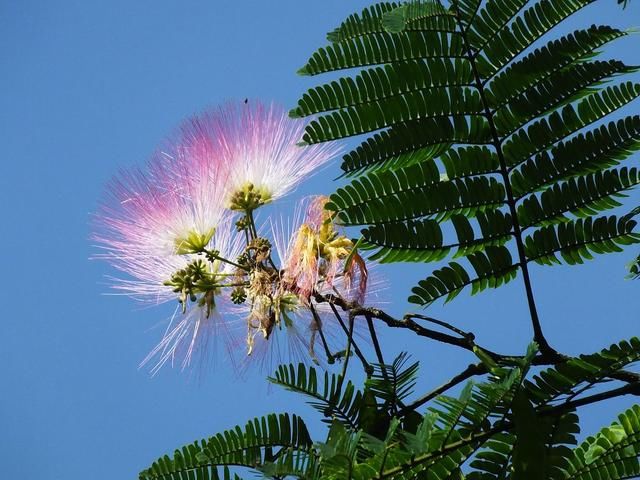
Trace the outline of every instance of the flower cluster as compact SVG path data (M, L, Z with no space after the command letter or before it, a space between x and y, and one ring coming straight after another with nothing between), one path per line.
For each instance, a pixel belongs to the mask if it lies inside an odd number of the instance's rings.
M206 353L214 339L223 338L231 351L236 351L240 336L244 339L247 354L279 354L275 344L289 343L289 354L304 351L314 359L316 338L320 336L325 351L330 356L324 323L328 308L313 301L317 296L330 293L351 301L362 302L367 288L368 271L353 242L338 230L333 217L324 207L327 199L321 196L305 200L298 209L291 229L278 228L274 221L260 228L256 225L255 211L287 194L338 153L333 145L299 147L295 144L302 135L305 123L290 119L279 107L245 104L230 104L195 117L185 122L143 169L121 173L108 187L108 193L97 216L97 228L94 237L102 249L101 256L129 277L117 280L113 286L121 292L143 301L157 303L178 300L179 304L161 341L144 361L155 360L154 372L165 363L181 358L183 368L190 364L196 352Z

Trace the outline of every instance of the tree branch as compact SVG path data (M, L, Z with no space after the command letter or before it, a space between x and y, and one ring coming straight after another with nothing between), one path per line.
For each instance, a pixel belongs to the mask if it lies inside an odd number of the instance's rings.
M372 369L368 362L355 342L352 337L353 328L354 320L355 315L350 311L348 311L350 324L348 330L341 316L333 303L329 302L329 304L344 332L348 336L348 340L352 345L356 354L360 360L367 375L369 375Z
M416 400L400 410L399 415L404 415L412 411L445 392L451 388L476 375L479 375L487 373L486 367L481 363L474 364L471 364L464 370L450 379L450 380L426 394Z
M317 303L328 303L338 316L336 306L354 316L364 316L368 319L378 319L390 327L408 329L420 336L473 352L475 348L480 348L493 360L502 365L516 364L524 356L501 354L479 346L475 341L474 333L462 331L443 321L417 314L406 314L401 321L377 308L367 307L362 306L355 302L350 302L341 297L331 294L323 295L315 292L314 297ZM418 407L472 376L485 374L488 370L481 364L471 364L462 372L458 374L445 383L401 409L401 414L405 414ZM541 351L530 363L535 366L556 365L567 361L572 357L553 351ZM640 374L622 370L605 375L609 378L622 381L631 385L640 384ZM461 336L456 336L424 327L416 322L411 318L417 318L445 327Z
M332 294L322 295L317 293L313 296L318 303L328 302L334 309L337 305L343 310L349 312L355 316L368 316L382 321L392 328L403 328L411 330L418 335L426 337L444 343L456 346L472 351L475 345L472 339L468 338L460 338L434 330L426 328L418 324L410 318L406 317L401 320L396 319L378 308L364 307L354 302L349 302L342 298Z
M609 399L630 394L633 395L640 395L640 383L633 382L635 383L629 383L621 387L567 402L551 407L544 407L539 412L540 415L554 415L575 409L579 407L599 402L600 401Z

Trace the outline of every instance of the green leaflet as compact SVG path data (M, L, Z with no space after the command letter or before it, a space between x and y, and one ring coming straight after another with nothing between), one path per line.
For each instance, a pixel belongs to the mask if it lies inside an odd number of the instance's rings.
M368 198L362 195L363 182L336 192L331 198L331 203L326 207L334 210L340 209L338 219L345 225L381 224L427 217L433 217L443 220L455 214L463 214L472 217L481 212L501 207L504 202L504 187L494 178L478 177L449 181L437 182L431 185L413 187L405 190L401 189L387 194L380 198Z
M453 10L458 12L459 17L464 27L463 31L468 32L470 26L475 19L478 13L481 4L481 0L452 0Z
M273 414L265 417L255 419L247 423L243 430L239 427L189 445L175 451L173 458L166 456L160 458L148 469L140 473L140 480L160 479L165 480L182 480L189 471L189 477L201 480L218 478L217 466L238 465L255 468L273 460L273 447L279 447L305 450L311 447L311 440L305 424L297 415L282 414L278 415ZM225 480L229 478L226 468L223 474Z
M382 32L367 36L356 37L335 43L319 49L297 73L304 75L315 75L331 71L413 59L462 57L462 46L460 37L456 35L450 37L445 33L425 31L406 31L401 37L390 33Z
M603 429L597 434L586 439L580 446L573 450L572 454L568 457L566 469L563 476L556 475L555 479L572 479L583 480L595 478L615 479L624 478L632 478L640 475L640 463L637 458L640 453L640 406L636 405L619 415L618 421Z
M621 342L599 352L570 359L554 367L543 370L531 380L524 383L532 400L538 404L543 404L570 394L577 387L585 384L594 385L607 380L607 375L613 372L618 371L640 360L640 340L633 336L630 340Z
M321 116L310 122L303 137L303 141L307 144L314 144L375 131L388 126L396 125L415 120L452 116L477 115L482 112L480 99L476 91L467 87L436 87L403 93L402 97L393 97L385 98L375 102L366 103L343 109Z
M479 9L467 32L467 37L471 47L475 53L480 51L507 26L507 25L521 10L527 4L528 0L487 0Z
M418 60L399 62L364 70L354 77L343 77L329 83L308 90L299 101L297 107L291 110L290 115L294 117L301 117L343 108L356 106L401 97L412 92L429 90L438 87L467 86L472 82L471 64L465 59L448 59L444 58L428 61Z
M353 181L335 192L328 206L345 225L359 225L373 259L385 262L442 262L450 256L475 261L481 269L490 265L488 249L504 248L514 252L515 226L501 221L480 229L475 219L491 211L516 214L528 252L484 277L470 274L462 261L441 267L414 289L412 301L425 305L439 297L454 298L464 286L472 286L473 293L508 282L517 272L517 264L532 260L548 264L561 257L576 264L596 251L607 254L635 241L628 233L597 236L585 246L570 245L572 236L589 229L598 213L623 205L623 194L639 182L636 168L615 168L640 148L638 116L606 122L606 117L640 96L640 84L614 80L638 70L617 60L598 60L599 49L629 34L613 27L595 25L549 39L533 50L531 45L593 0L454 0L449 9L435 2L380 3L350 17L330 36L333 43L313 54L301 73L313 75L355 68L353 75L343 75L304 94L291 114L295 116L317 115L306 128L302 143L310 144L369 134L360 145L343 157L342 170ZM505 181L513 194L513 201L507 198Z
M504 214L498 210L488 210L477 214L475 219L480 229L481 234L477 236L471 223L464 215L453 215L450 219L456 233L456 242L445 244L443 232L439 222L435 220L426 220L402 222L371 226L363 231L363 237L368 244L368 248L378 248L371 258L382 263L395 262L430 262L439 261L447 257L454 250L454 258L465 256L483 250L488 246L495 246L502 245L510 240L512 226L510 216Z
M474 116L469 119L461 116L454 116L450 118L443 117L422 119L393 126L386 130L375 134L354 150L344 156L342 168L349 176L355 176L373 170L394 168L405 165L404 158L413 158L415 154L420 155L427 147L429 152L434 151L438 155L444 152L454 143L486 144L490 142L488 124L482 117ZM425 159L433 158L429 154Z
M518 209L518 217L522 227L543 226L568 221L567 213L578 217L588 217L600 212L621 206L620 201L616 198L624 197L624 192L640 184L640 172L635 168L629 169L625 168L600 171L582 176L571 178L564 182L555 184L543 191L541 195L532 194L524 198Z
M510 177L515 195L519 197L547 186L572 177L600 171L618 164L626 159L640 147L640 116L624 118L616 122L611 122L598 128L576 136L565 142L561 142L549 152L544 152L529 160L516 169L512 171Z
M498 480L503 472L508 471L511 463L514 444L516 436L511 433L499 433L486 442L483 449L479 451L470 465L474 470L467 477L468 480Z
M340 26L327 35L327 39L331 42L336 42L376 33L389 32L389 25L384 23L395 20L383 19L390 14L394 18L398 13L404 30L427 31L437 31L450 32L455 31L455 19L441 6L435 2L415 2L408 10L405 5L394 2L381 2L365 9L359 14L350 15Z
M629 273L627 277L627 278L631 278L636 279L640 277L640 255L633 260L633 261L628 264Z
M431 1L418 1L414 0L403 4L382 15L381 22L382 27L387 31L391 33L398 33L416 28L416 26L432 24L433 19L443 17L453 17L453 13L444 8L440 3ZM453 27L455 24L452 19L451 23L452 31L455 31Z
M407 353L402 353L396 357L391 365L379 364L375 364L373 372L370 378L366 380L365 385L375 396L383 401L389 406L395 407L412 393L414 388L419 366L418 361L407 365L408 357Z
M363 393L355 388L351 381L343 382L337 374L330 375L325 371L323 375L323 382L319 386L316 369L301 363L296 366L292 364L279 366L274 376L269 378L271 382L295 393L299 393L310 398L309 404L324 415L324 422L331 423L338 418L343 424L356 429L358 417L362 406Z
M590 95L574 105L568 105L546 117L539 120L527 127L519 130L504 144L504 151L507 163L512 169L551 147L558 142L593 123L636 99L640 94L640 84L627 82L618 85L610 86Z
M574 13L594 0L541 0L534 3L516 17L512 23L500 29L481 50L482 55L478 55L478 70L483 79L489 79L506 66L536 40Z
M327 34L327 39L331 42L337 42L364 35L370 33L381 32L384 30L380 22L383 14L392 10L398 7L400 3L394 2L380 2L366 8L359 14L352 14L335 29Z
M466 269L456 262L452 262L444 268L436 270L428 277L412 289L413 295L409 298L410 302L423 305L427 305L442 297L446 297L447 302L453 300L467 285L472 287L472 295L480 292L488 288L496 288L514 279L517 275L518 265L514 264L509 251L504 247L492 247L487 247L485 251L472 254L467 257L475 272L475 276L470 276Z
M594 55L595 50L607 43L627 35L627 33L607 26L593 26L588 29L576 31L568 35L549 42L543 47L539 48L528 54L522 59L512 64L498 75L490 82L488 91L489 101L492 108L496 108L505 105L531 87L538 85L546 79L572 64Z
M545 265L559 264L558 253L569 266L582 263L593 258L593 254L599 254L617 252L621 251L623 245L635 244L640 242L640 234L633 232L636 222L627 216L619 217L612 216L608 217L587 218L544 227L525 238L525 252L528 260Z
M495 120L499 135L504 138L510 135L531 120L539 116L549 113L571 101L577 100L584 97L593 92L600 83L616 75L633 73L636 69L617 61L608 61L604 62L587 62L574 65L554 74L518 95L505 106L499 108L495 116Z
M531 479L540 479L547 478L547 454L545 425L540 420L532 404L523 391L519 389L512 404L514 428L516 439L513 451L514 478Z

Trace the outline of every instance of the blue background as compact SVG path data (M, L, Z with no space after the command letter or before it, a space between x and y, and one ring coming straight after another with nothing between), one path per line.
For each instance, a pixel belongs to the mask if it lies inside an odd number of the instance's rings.
M158 456L182 444L271 411L311 412L297 397L267 386L263 373L255 372L240 381L225 365L191 374L165 368L155 379L136 366L160 337L158 322L166 318L172 308L139 309L128 298L102 295L109 291L105 276L114 273L107 265L88 258L97 252L89 240L89 223L106 182L119 168L140 164L183 118L226 99L261 98L292 106L304 89L318 81L294 75L314 49L325 44L324 34L368 2L335 0L307 1L246 2L129 0L89 1L7 1L0 1L0 251L2 256L0 338L0 477L23 479L133 479ZM535 291L547 338L565 353L595 350L638 333L639 283L624 280L624 266L638 250L598 259L582 267L532 268ZM520 279L499 291L471 298L463 293L452 305L432 307L431 314L478 333L479 342L503 351L522 353L531 335ZM421 390L434 386L475 358L448 347L416 340L408 333L381 329L387 358L406 348L422 361ZM624 11L611 0L602 1L576 16L568 26L586 26L596 21L626 27L640 24L640 4L636 1ZM424 268L394 266L383 269L389 280L393 313L403 313L408 289L426 273ZM612 420L633 399L627 398L584 410L586 432ZM640 63L637 34L615 44L615 54L631 63ZM338 163L298 191L329 193L334 186L324 181L338 174ZM310 415L313 432L323 431L316 415ZM636 102L626 112L639 110Z

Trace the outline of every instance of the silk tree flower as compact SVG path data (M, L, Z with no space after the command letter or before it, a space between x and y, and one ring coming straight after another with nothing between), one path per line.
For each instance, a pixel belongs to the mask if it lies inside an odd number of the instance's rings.
M337 153L337 147L322 145L302 149L295 144L302 135L305 123L289 119L283 109L259 104L235 106L230 104L186 121L162 150L154 156L145 169L125 172L111 182L98 216L99 231L93 236L104 252L97 257L104 258L129 277L114 281L114 288L143 302L160 303L179 298L183 311L176 310L161 341L142 363L155 361L154 373L164 364L182 357L182 367L189 365L195 352L210 342L210 333L220 330L234 330L236 314L243 308L236 305L246 297L250 306L246 319L247 341L251 352L256 336L268 341L272 332L285 326L290 333L298 329L291 317L304 306L298 292L283 288L277 267L267 265L268 255L263 260L254 257L251 264L241 263L252 247L241 245L245 236L231 231L233 210L246 212L245 220L252 230L245 231L247 242L266 241L256 233L252 210L283 196ZM349 246L341 239L324 245L322 265L336 266ZM337 274L325 270L324 275L331 282ZM334 254L335 262L327 261L326 254ZM237 339L230 338L228 345L237 345Z
M184 137L198 144L207 144L216 152L212 157L200 156L198 160L213 161L225 166L228 172L226 203L229 208L240 211L251 210L284 196L339 153L340 148L333 144L324 144L301 147L296 144L302 137L305 126L305 121L289 118L285 110L273 104L266 106L258 102L241 103L229 103L215 110L211 110L189 120L183 125L181 130Z
M157 304L180 298L184 310L174 314L162 340L143 363L158 359L154 371L169 360L182 356L182 367L188 366L197 348L208 341L211 331L227 330L235 317L220 315L221 303L230 303L217 284L232 283L239 274L232 265L222 262L219 258L235 259L242 251L241 236L237 235L223 201L227 179L226 170L210 160L212 152L209 144L192 142L188 145L177 143L154 156L144 171L140 169L122 173L109 184L107 195L96 218L97 233L92 235L104 252L96 256L105 259L129 277L114 280L114 288L141 301Z
M94 237L114 257L127 258L141 254L150 255L165 255L195 251L207 244L215 231L216 226L223 220L226 210L220 199L224 194L228 177L226 170L219 165L197 161L199 157L210 157L205 150L178 145L169 150L158 153L149 161L145 170L139 169L122 173L108 185L106 200L102 203L98 216L101 232Z

